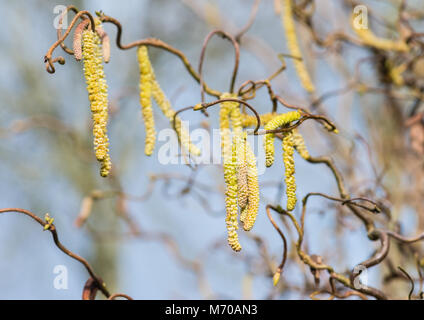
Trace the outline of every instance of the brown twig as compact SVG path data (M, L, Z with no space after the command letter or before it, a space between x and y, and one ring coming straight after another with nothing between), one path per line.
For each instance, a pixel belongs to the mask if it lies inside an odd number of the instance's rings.
M90 264L83 258L77 255L68 249L60 242L55 225L44 221L40 218L31 212L27 210L18 208L5 208L0 210L0 214L5 213L9 213L13 212L17 213L21 213L28 216L34 220L38 223L44 228L48 225L48 230L51 232L54 242L59 249L67 255L83 264L86 269L91 277L96 283L99 290L107 297L111 296L104 282L94 272Z

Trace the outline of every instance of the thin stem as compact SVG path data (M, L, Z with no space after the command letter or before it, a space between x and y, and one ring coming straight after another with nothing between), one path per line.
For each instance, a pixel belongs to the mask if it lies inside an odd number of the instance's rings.
M132 42L124 46L121 42L122 31L122 27L121 23L117 20L109 16L101 15L99 19L103 22L110 23L114 24L117 28L116 44L118 48L122 50L126 50L143 45L157 47L165 50L179 57L190 74L196 81L200 83L200 77L194 69L190 63L187 58L181 51L162 41L158 39L152 38L148 38ZM218 97L221 95L221 92L211 89L203 82L204 91L213 96Z
M257 120L257 124L256 127L253 131L255 135L258 131L260 127L261 123L260 117L257 111L248 103L242 100L234 98L222 98L224 99L219 99L215 101L207 103L203 103L198 105L194 107L194 110L200 110L205 109L217 104L228 101L241 103L242 104L248 107L254 114Z
M206 49L209 42L211 38L215 35L219 35L224 38L230 40L234 48L235 52L235 61L231 80L230 87L230 93L233 93L234 89L235 81L238 69L240 52L238 43L232 36L224 31L220 30L212 30L206 37L202 46L199 62L198 71L200 80L199 80L201 87L201 103L205 102L204 87L204 83L203 79L202 70L205 54Z
M96 281L98 287L105 296L109 298L110 294L104 282L94 272L90 264L83 258L77 255L69 250L60 242L55 225L51 224L48 229L51 232L54 242L59 249L67 255L83 264L86 269L92 278ZM0 210L0 214L5 213L10 213L12 212L25 214L40 224L43 228L49 225L49 224L31 212L27 210L18 208L5 208Z

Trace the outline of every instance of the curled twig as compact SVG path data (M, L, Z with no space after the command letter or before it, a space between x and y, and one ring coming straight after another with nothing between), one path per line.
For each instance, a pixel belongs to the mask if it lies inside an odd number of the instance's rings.
M408 295L408 300L412 300L412 295L414 291L415 287L414 280L412 278L402 267L398 266L397 268L401 271L404 276L410 281L411 287L411 288Z
M257 120L257 124L256 127L253 131L255 135L258 131L260 127L261 123L260 117L258 113L255 108L254 108L248 103L242 100L233 98L222 98L224 99L219 99L212 102L199 104L193 107L193 110L201 110L205 109L222 102L229 101L237 102L246 106L253 112Z
M7 208L3 209L0 209L0 213L8 213L12 212L25 214L30 217L38 223L44 228L47 226L53 237L53 239L57 247L63 252L72 258L82 263L90 275L92 279L96 282L97 286L106 297L111 296L103 281L94 272L90 264L83 258L77 255L66 248L59 240L55 225L49 222L46 222L31 212L27 210L18 208Z
M202 69L206 48L210 40L214 35L218 35L226 39L230 40L234 48L235 52L235 60L234 67L230 84L230 92L232 93L234 90L235 81L237 74L239 63L239 59L240 53L239 46L236 40L229 34L224 31L220 30L214 30L209 33L206 37L203 44L200 56L198 70L200 80L199 80L201 88L201 102L203 103L205 101L204 90L205 92L203 77L202 73Z

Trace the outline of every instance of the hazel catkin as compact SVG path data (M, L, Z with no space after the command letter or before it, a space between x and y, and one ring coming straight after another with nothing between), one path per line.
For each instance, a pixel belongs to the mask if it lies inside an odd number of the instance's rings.
M232 142L230 124L230 118L235 104L233 102L225 101L220 103L219 121L220 127L221 149L221 157L224 164L231 156L232 148L231 150ZM231 94L225 93L220 96L221 99L231 97Z
M238 144L236 143L237 172L238 197L238 206L243 210L247 206L248 196L248 166L246 156L246 134L242 132L241 136L235 139L239 140Z
M237 191L236 160L236 146L233 142L231 150L231 157L227 158L224 164L224 177L226 184L226 191L225 193L226 197L225 201L226 205L226 224L228 236L228 242L231 248L236 252L241 250L241 246L238 239L238 233L237 235L238 226L237 215L238 217L237 196Z
M256 116L246 114L242 114L242 126L243 128L247 127L254 126L257 124L257 120ZM276 113L267 113L260 115L260 120L262 125L266 125L269 121L277 115Z
M259 191L258 174L256 162L256 158L250 145L246 140L246 156L247 170L248 196L247 211L243 220L243 228L246 232L252 229L256 220L257 215L259 207Z
M156 139L156 135L154 119L151 99L152 93L152 68L149 60L147 46L139 46L137 52L137 54L140 71L140 81L139 85L140 93L140 103L142 110L142 114L145 127L145 154L149 156L153 153Z
M294 150L293 131L285 132L284 131L282 144L283 150L283 160L285 168L285 182L286 186L287 206L287 211L292 211L295 206L297 201L296 194L296 185L294 173L295 173L294 154Z
M170 122L171 126L175 127L176 132L180 143L182 147L186 149L192 155L198 156L202 153L198 147L191 143L189 133L186 127L184 127L182 121L178 116L174 117L175 112L172 107L170 102L165 95L159 84L156 79L152 68L152 95L154 99L164 115L167 117ZM175 117L175 125L174 123L174 119Z
M265 126L265 130L273 130L278 128L289 124L293 121L299 120L301 115L299 111L293 111L282 114L276 116L268 122ZM274 152L275 154L274 145L274 133L265 134L264 139L265 154L266 162L266 166L269 167L273 164L274 160Z
M102 60L102 50L99 36L90 29L83 31L82 39L83 43L82 55L84 59L84 71L90 103L90 108L92 113L94 142L96 158L101 162L101 176L106 177L110 171L111 163L109 153L109 144L107 134L108 110L108 103L107 86L103 69Z
M283 9L281 14L281 18L283 26L284 26L287 43L287 46L291 55L299 59L294 59L294 63L295 69L298 75L302 85L306 91L310 92L314 92L315 88L312 82L309 74L303 60L302 59L302 55L299 46L296 34L294 19L293 17L292 0L282 0L283 5Z
M299 133L297 129L293 129L293 140L294 146L299 155L304 159L307 160L310 158L310 155L305 144L305 142L302 135Z

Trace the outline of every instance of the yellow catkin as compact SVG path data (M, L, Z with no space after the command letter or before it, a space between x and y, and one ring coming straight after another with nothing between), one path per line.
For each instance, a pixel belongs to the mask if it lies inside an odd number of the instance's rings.
M273 284L275 287L278 283L280 279L281 275L281 271L278 270L274 275L273 278Z
M303 159L308 160L310 157L310 155L306 147L303 137L298 131L297 129L293 129L293 140L294 146L296 150Z
M221 157L224 164L228 158L231 157L231 149L232 141L231 135L230 118L231 120L231 125L237 127L237 131L240 131L241 123L241 114L240 119L235 109L239 109L237 102L225 101L220 104L219 122L220 126L221 148ZM221 99L231 98L235 96L229 93L225 93L220 96Z
M292 0L282 0L283 5L283 9L281 13L281 17L283 26L284 26L287 44L288 49L291 55L298 58L293 60L295 68L300 80L303 87L309 92L314 92L315 89L305 65L302 59L302 56L297 39L292 9Z
M238 138L240 141L238 145L236 143L237 169L237 173L238 195L238 205L242 210L246 207L248 199L248 167L246 159L246 133L242 133L240 138ZM243 221L242 217L240 221Z
M246 114L242 114L242 125L245 129L245 127L256 126L257 122L257 120L256 116ZM265 113L267 114L260 115L261 125L266 125L271 119L277 115L276 113Z
M292 111L276 116L265 125L265 130L273 130L286 125L290 124L290 122L298 120L301 117L300 112L296 111ZM265 154L266 162L266 166L269 167L273 164L274 160L274 152L275 154L274 145L274 136L273 132L268 134L265 134L264 139Z
M146 46L139 46L137 52L137 54L140 71L140 81L139 85L140 93L140 103L142 110L142 114L145 127L145 154L149 156L153 153L155 145L156 139L156 135L153 111L151 98L152 94L152 68L149 59L148 54L148 50Z
M240 222L242 222L243 224L243 229L244 227L244 222L245 222L248 212L248 204L243 208L241 209L240 214Z
M228 103L222 102L219 111L219 132L221 139L221 154L222 162L225 163L227 159L231 156L231 139L230 120L229 116L231 111L230 107Z
M408 45L404 41L400 40L393 40L377 37L369 28L365 29L356 28L353 24L356 15L352 15L352 27L355 32L365 45L371 47L383 50L405 52L409 50Z
M224 103L227 106L231 122L231 125L234 136L233 140L236 148L237 170L238 196L238 204L241 209L245 208L247 204L247 196L248 192L247 183L247 174L246 151L246 135L242 129L242 117L239 106L239 103L230 101ZM230 98L237 98L236 94L229 93L225 93L220 96L221 99Z
M152 94L154 99L164 115L169 119L171 126L173 126L175 112L172 107L170 102L165 95L155 77L154 73L152 68L153 75L152 90ZM180 118L177 115L175 118L175 129L179 140L182 147L186 149L191 155L199 156L201 153L200 149L190 142L190 136L188 131L183 125Z
M286 186L287 206L287 211L292 211L295 206L297 201L296 196L296 185L294 173L295 173L294 154L294 150L293 131L284 132L282 144L283 148L283 160L285 168L285 182Z
M100 173L102 177L107 177L111 168L111 163L109 153L109 145L107 133L108 109L108 105L107 86L102 63L102 54L101 41L98 35L90 29L83 31L83 45L84 71L90 103L90 108L92 113L94 142L96 158L101 162L101 169Z
M226 206L226 224L228 235L228 242L231 248L235 251L241 251L241 246L239 242L237 233L238 227L237 214L238 216L237 197L237 187L236 164L237 159L236 150L236 146L234 142L231 149L231 157L227 158L224 164L224 177L226 184L226 200L225 198Z
M243 229L247 231L252 229L256 220L257 215L259 207L259 188L257 167L256 162L256 158L250 145L246 140L246 159L248 170L247 174L248 182L248 197L247 212L243 220Z

